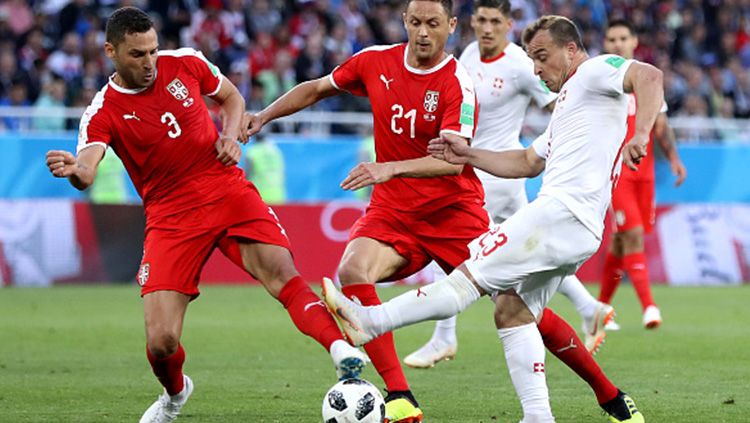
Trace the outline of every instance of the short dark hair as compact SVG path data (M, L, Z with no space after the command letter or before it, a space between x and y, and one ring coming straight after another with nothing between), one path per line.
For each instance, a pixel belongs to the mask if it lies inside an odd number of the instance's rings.
M623 19L615 19L608 22L607 29L608 31L610 28L619 27L624 27L629 31L632 36L636 36L636 31L634 25L630 21Z
M527 46L537 33L542 30L548 30L550 35L557 45L562 46L573 41L580 50L584 50L580 32L575 23L568 18L556 15L546 15L539 18L524 29L522 37L524 46Z
M406 5L407 9L408 8L409 4L414 1L430 1L438 3L440 3L443 7L447 14L449 18L454 16L453 15L453 0L407 0Z
M509 0L474 0L474 11L476 12L478 8L482 7L487 8L492 8L499 9L504 16L509 17L511 12L511 4Z
M124 41L126 34L141 33L145 33L155 26L153 22L145 12L135 7L122 7L113 12L106 24L106 41L115 46Z

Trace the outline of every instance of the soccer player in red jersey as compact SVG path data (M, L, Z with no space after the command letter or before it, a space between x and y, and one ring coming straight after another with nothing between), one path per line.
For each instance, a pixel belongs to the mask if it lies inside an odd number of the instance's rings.
M655 200L654 151L653 142L648 143L648 153L643 159L637 172L624 166L612 199L612 209L614 213L615 232L606 257L599 298L603 302L609 304L622 278L623 274L627 273L642 305L644 328L655 329L662 323L661 313L654 301L651 293L647 263L644 251L644 234L651 232L655 219ZM670 164L672 172L676 177L675 185L680 186L687 176L686 169L681 161L675 145L674 133L668 123L665 103L655 123L651 136L659 145ZM604 48L609 53L617 54L631 60L638 45L638 39L632 24L624 20L615 20L610 23L605 35ZM626 140L633 136L636 110L635 98L630 94ZM617 328L616 324L607 328Z
M358 53L325 77L298 85L257 115L245 115L250 135L257 133L268 122L300 110L324 98L345 92L369 97L373 111L375 144L377 163L359 163L342 183L343 189L354 190L374 184L372 199L365 215L354 226L339 268L339 275L345 295L355 297L364 305L380 305L373 283L403 278L422 268L433 260L449 272L469 256L468 242L484 233L489 225L488 214L483 208L483 192L479 181L470 166L452 165L433 158L426 153L429 140L440 136L465 143L472 137L476 112L474 87L470 76L456 60L444 52L445 42L455 27L451 1L410 0L403 17L409 40L406 44L372 47ZM601 402L608 401L617 395L617 388L609 382L568 323L549 310L545 310L540 329L547 347L592 386ZM421 421L422 413L410 390L394 348L392 335L388 333L366 344L365 348L386 385L387 392L386 416L391 423Z
M82 117L76 156L66 151L48 151L47 165L54 176L67 178L77 189L84 189L93 183L98 164L110 146L120 157L143 201L146 217L144 253L137 279L143 296L148 359L165 392L146 412L140 422L172 422L192 392L193 383L182 371L185 352L180 342L184 316L189 302L199 295L198 283L201 269L216 246L236 264L258 279L272 296L281 302L300 331L312 337L330 352L341 378L357 376L367 357L345 341L335 321L295 268L286 234L271 209L264 204L255 188L235 165L240 157L239 138L245 103L238 91L201 53L189 48L159 52L156 32L148 15L136 8L126 7L114 12L107 22L105 52L114 65L116 72L96 96ZM203 94L220 103L223 114L223 130L219 135L202 98Z

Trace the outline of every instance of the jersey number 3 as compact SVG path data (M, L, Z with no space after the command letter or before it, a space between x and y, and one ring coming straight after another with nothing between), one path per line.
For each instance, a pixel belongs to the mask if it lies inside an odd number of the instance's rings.
M178 123L175 116L170 112L165 112L161 117L161 123L166 124L171 128L167 134L170 138L174 139L180 136L182 132L181 128Z
M391 120L391 127L392 131L396 134L402 134L404 130L399 123L398 120L403 119L408 119L410 126L410 138L415 139L415 122L417 113L415 109L411 109L405 115L403 106L399 104L395 104L392 106L392 110L394 113Z

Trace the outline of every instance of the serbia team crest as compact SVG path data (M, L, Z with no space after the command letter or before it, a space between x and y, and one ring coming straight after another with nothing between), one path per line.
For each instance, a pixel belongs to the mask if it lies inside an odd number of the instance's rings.
M182 101L186 100L189 96L189 92L186 86L177 78L168 84L166 88L177 100Z
M424 102L424 107L427 112L432 113L436 111L438 105L439 95L438 91L427 90L425 95Z

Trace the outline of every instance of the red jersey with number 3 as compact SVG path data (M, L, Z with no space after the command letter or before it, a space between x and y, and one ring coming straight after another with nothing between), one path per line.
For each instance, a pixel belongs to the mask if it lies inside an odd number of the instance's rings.
M77 152L94 145L110 146L119 156L143 201L148 218L172 214L216 201L228 193L234 182L243 182L243 172L235 166L224 166L217 159L215 144L219 134L201 96L217 94L223 77L218 69L199 52L190 48L175 50L160 51L157 61L155 80L151 86L143 89L126 89L119 86L112 79L100 90L86 110L81 120Z
M330 76L330 80L336 88L361 96L369 96L374 119L374 131L376 158L377 162L403 161L427 156L427 143L441 133L451 133L469 139L473 136L476 114L475 95L471 78L465 69L453 56L449 56L429 70L414 69L406 63L407 44L388 46L375 46L359 52L334 70ZM430 212L454 203L465 202L484 204L484 192L471 166L466 166L460 175L429 178L397 178L374 186L371 204L406 211Z

